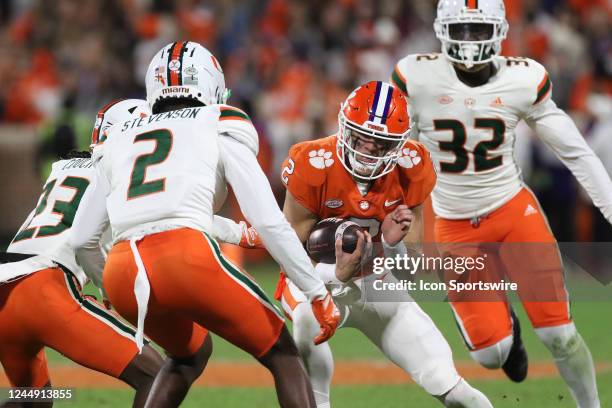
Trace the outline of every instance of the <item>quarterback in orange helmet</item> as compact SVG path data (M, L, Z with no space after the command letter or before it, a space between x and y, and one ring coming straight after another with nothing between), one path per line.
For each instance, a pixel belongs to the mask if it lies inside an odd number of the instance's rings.
M366 243L372 241L382 246L386 256L407 254L406 244L420 246L422 233L421 222L421 206L435 185L436 175L428 152L420 143L408 140L410 122L406 101L398 89L386 82L369 82L354 90L342 104L339 113L339 132L335 135L294 145L284 163L281 176L287 191L283 211L302 242L306 241L312 228L319 220L332 217L346 219L362 226L368 232L360 233L356 250L352 253L345 253L336 242L336 264L317 263L315 269L332 292L335 302L342 313L342 326L356 328L366 335L388 358L403 369L430 394L448 406L492 407L488 399L459 376L454 366L450 347L432 321L404 290L391 301L366 302L362 296L366 279L361 272L361 256L370 248ZM316 323L305 297L293 282L281 275L277 292L286 314L293 319L294 337L309 372L318 408L329 407L329 391L333 368L333 361L329 344L314 345L310 339ZM399 282L390 272L378 278L386 283Z

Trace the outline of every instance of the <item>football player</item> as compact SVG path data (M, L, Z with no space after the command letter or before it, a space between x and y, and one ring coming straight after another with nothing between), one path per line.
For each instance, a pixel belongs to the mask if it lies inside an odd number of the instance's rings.
M98 177L83 199L83 208L77 212L71 245L81 247L101 234L102 226L110 219L114 242L103 273L104 287L114 308L129 321L137 325L136 341L141 346L144 332L167 351L168 357L157 377L148 401L149 406L178 406L205 366L210 345L208 330L213 331L252 355L273 373L281 406L315 406L312 390L296 349L280 313L253 279L226 259L211 235L215 203L227 184L231 185L246 218L257 230L266 247L306 294L321 329L314 341L322 342L333 336L340 315L322 281L317 277L303 248L276 204L268 182L257 162L258 137L249 117L240 110L224 104L227 94L223 72L217 59L199 43L180 41L165 46L155 55L146 74L147 98L152 115L145 117L136 116L112 127L102 149L94 155Z
M3 257L12 262L0 264L0 360L12 387L47 387L51 385L44 349L45 346L53 348L79 364L122 380L136 389L134 406L143 406L156 374L161 367L162 359L151 346L146 345L140 355L135 340L135 331L102 305L83 294L82 289L89 277L77 262L74 251L68 246L68 239L76 211L86 190L95 176L90 154L80 153L54 163L37 204L12 241ZM81 262L86 266L91 258L102 257L99 241L82 251ZM134 100L127 100L120 106L124 117L131 115L126 111L134 105ZM99 277L91 276L94 282L102 282Z
M433 322L406 293L402 301L370 302L361 299L360 257L365 241L382 242L387 257L408 252L403 240L411 244L421 244L421 205L429 195L436 181L436 175L427 151L419 142L407 141L410 124L406 102L398 89L385 82L369 82L354 90L342 104L339 114L339 129L336 135L293 145L283 165L281 177L287 189L283 212L302 242L306 241L312 228L319 220L331 217L345 218L367 228L365 236L360 233L357 248L352 254L342 252L340 240L336 241L336 264L317 263L316 270L333 289L334 299L342 313L343 327L354 327L366 335L388 358L407 372L415 382L447 406L474 407L491 407L489 400L459 376L453 364L451 349ZM307 297L292 280L282 275L277 292L285 311L294 321L294 337L308 369L319 408L330 406L330 385L333 368L332 354L328 343L316 346L309 340L316 330L316 320L308 304ZM387 273L382 280L394 281L393 274Z
M140 119L151 115L150 109L146 100L136 99L119 99L108 104L98 111L96 122L92 134L92 140L90 148L99 157L103 155L104 143L107 139L110 128L123 120L127 119L126 115L137 115ZM229 244L237 245L246 249L261 249L265 248L256 230L244 221L237 222L214 214L210 234L216 239ZM105 262L97 262L89 265L88 270L95 285L103 291L102 280L102 272ZM224 183L217 186L213 208L216 213L221 209L227 197L228 190ZM110 250L111 245L109 236L110 228L103 233L103 249ZM85 262L96 258L84 257ZM79 248L77 255L83 249Z
M499 260L509 274L514 271L522 285L537 287L540 278L552 276L544 290L553 290L558 296L536 301L522 298L524 308L538 336L552 354L559 371L579 407L598 407L599 403L592 357L587 346L577 331L571 316L556 242L535 196L525 184L514 158L515 127L523 119L572 172L608 220L612 222L612 183L600 161L589 147L570 118L551 99L552 85L545 67L528 58L499 56L508 29L503 0L441 0L438 5L434 29L442 44L442 54L409 55L398 62L392 74L392 81L408 98L415 125L415 135L429 150L438 171L438 181L431 198L436 216L435 237L438 243L496 242L503 243L534 243L521 248L533 250L538 242L542 249L534 263L537 273L516 272L516 260L500 252ZM527 356L520 338L519 323L503 294L501 301L483 302L451 302L460 329L473 358L487 368L503 368L510 379L519 383L527 376Z

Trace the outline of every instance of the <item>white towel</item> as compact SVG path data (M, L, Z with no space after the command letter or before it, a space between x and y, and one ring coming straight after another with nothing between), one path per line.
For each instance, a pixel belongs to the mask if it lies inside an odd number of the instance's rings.
M137 248L136 243L144 237L141 236L130 238L130 245L137 267L137 273L134 285L134 293L136 298L138 310L137 318L136 343L141 354L144 343L144 325L150 293L150 286L143 262Z

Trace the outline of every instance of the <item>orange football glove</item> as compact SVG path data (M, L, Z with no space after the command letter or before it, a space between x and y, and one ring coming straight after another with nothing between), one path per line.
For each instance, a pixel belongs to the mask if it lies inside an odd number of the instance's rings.
M246 222L242 221L241 220L240 224L242 228L242 234L239 246L244 248L251 249L261 249L265 248L257 232L254 227L249 227Z
M340 313L335 304L330 293L328 292L325 297L313 300L311 303L313 313L320 326L321 330L318 335L314 339L314 344L317 345L329 340L334 334L340 321Z

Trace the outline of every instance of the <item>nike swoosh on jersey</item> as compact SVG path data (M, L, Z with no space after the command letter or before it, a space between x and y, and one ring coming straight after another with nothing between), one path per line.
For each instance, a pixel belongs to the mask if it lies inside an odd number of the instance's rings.
M395 200L391 201L385 200L384 205L384 207L388 207L392 206L402 200L400 199L402 198Z

